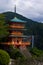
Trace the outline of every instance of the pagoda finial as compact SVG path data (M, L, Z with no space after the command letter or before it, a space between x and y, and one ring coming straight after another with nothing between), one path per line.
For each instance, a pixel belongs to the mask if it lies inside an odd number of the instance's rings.
M16 6L15 4L14 11L16 14Z

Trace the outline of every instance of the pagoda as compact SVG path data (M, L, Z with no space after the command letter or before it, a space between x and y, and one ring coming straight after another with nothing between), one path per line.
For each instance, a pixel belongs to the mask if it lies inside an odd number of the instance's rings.
M17 47L21 46L25 46L30 45L29 36L25 35L24 36L24 32L26 32L26 30L27 30L25 26L26 22L26 21L21 19L16 16L16 5L15 8L15 17L14 18L10 20L8 24L9 24L9 43L7 44L12 45L13 45Z
M10 20L9 25L9 34L10 32L9 37L9 44L11 44L15 46L19 46L17 47L22 46L30 45L30 43L28 39L28 36L24 35L24 32L26 32L26 28L25 27L26 21L20 19L16 17L14 17L14 18Z

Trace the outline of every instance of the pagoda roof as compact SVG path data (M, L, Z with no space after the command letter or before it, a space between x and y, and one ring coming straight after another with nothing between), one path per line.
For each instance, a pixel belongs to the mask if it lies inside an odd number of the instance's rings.
M14 22L19 22L23 23L27 22L16 17L15 17L9 21Z

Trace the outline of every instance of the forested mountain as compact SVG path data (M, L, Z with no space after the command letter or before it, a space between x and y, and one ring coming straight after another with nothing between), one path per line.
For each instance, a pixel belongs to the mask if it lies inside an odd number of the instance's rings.
M23 20L27 21L26 25L27 31L25 34L30 35L34 35L35 37L35 44L34 45L41 49L43 49L43 23L39 23L30 19L27 18L21 15L16 13L16 14L13 12L3 12L5 13L1 13L0 16L0 35L1 37L0 38L4 36L5 34L7 36L9 34L7 30L8 30L8 24L7 24L9 20L15 17L15 16Z

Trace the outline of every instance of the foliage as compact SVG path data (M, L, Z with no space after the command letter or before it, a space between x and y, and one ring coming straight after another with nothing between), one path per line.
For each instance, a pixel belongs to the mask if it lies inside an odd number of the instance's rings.
M32 54L33 58L37 59L38 60L43 61L43 51L38 49L36 47L30 50L30 51Z
M10 61L10 57L8 53L6 51L2 50L0 50L0 65L8 65Z
M5 21L5 15L4 14L0 14L0 38L2 38L8 35L8 32L7 29L8 31L7 26L8 26Z
M10 56L12 59L16 59L25 60L26 58L21 54L19 49L18 48L14 48L12 45L9 47L9 51L8 52Z
M34 35L35 39L34 43L36 43L34 45L38 48L42 49L43 51L43 23L39 23L31 21L34 23L29 24L29 22L27 22L26 26L27 30L26 34L29 35Z

